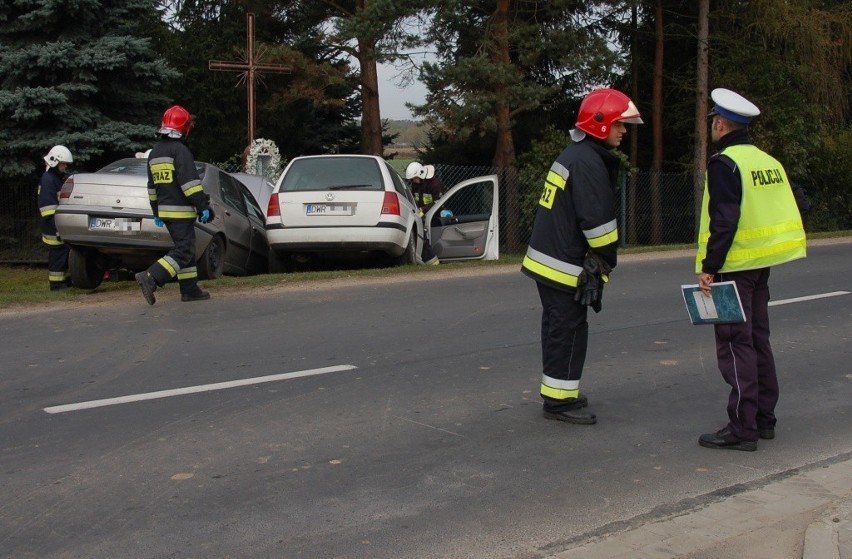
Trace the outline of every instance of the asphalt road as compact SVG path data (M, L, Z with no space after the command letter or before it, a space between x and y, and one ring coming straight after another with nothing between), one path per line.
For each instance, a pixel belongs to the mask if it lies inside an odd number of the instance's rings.
M716 369L712 329L689 325L678 286L694 282L691 256L624 257L605 293L603 313L591 316L590 350L582 385L600 422L592 427L543 420L540 407L539 304L534 284L512 267L418 275L410 281L341 282L240 293L214 291L212 301L184 304L168 289L151 308L136 294L119 295L114 303L36 312L0 312L0 557L47 558L269 557L274 558L532 558L550 555L597 535L734 493L797 469L852 453L852 294L795 302L790 299L852 290L852 243L810 247L808 259L774 269L771 276L773 341L782 389L776 440L761 442L755 454L699 448L696 437L724 425L727 388ZM249 379L246 385L214 386Z

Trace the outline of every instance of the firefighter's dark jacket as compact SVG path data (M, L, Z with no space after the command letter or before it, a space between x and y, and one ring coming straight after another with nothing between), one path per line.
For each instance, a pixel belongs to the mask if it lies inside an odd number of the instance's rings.
M55 215L58 204L58 200L59 194L66 176L54 167L45 171L39 181L38 194L38 205L41 217L42 240L45 244L53 246L58 246L63 244L60 239L55 224Z
M588 136L581 141L568 146L558 157L548 173L540 200L527 253L522 266L522 272L533 279L559 289L575 291L586 253L590 250L601 256L613 269L616 265L618 236L615 200L615 182L621 161L600 142Z
M174 139L164 136L152 149L148 158L148 189L149 199L154 215L164 220L193 220L209 205L209 197L205 194L190 149L179 139Z

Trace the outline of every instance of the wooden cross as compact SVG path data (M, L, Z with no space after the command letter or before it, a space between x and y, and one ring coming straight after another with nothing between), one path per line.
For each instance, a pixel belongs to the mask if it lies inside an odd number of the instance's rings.
M263 50L255 57L254 44L254 13L246 13L247 36L245 57L239 61L229 61L209 60L209 70L232 71L241 72L238 83L245 81L247 88L248 122L248 147L255 140L255 95L254 88L255 82L260 72L289 73L291 68L281 64L264 64L259 62L263 55Z

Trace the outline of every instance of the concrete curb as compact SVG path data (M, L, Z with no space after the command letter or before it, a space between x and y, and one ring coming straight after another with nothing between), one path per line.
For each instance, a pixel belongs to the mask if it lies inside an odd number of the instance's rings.
M802 559L852 559L852 493L849 493L843 500L839 501L808 527L805 535Z
M649 521L629 529L596 535L545 555L550 559L586 559L590 558L625 559L764 559L771 557L778 559L852 559L852 459L845 455L797 471L762 486L692 508L683 513Z

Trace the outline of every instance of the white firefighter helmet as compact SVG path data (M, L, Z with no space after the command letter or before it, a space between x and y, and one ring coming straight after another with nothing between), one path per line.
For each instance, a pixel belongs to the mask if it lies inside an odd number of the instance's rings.
M48 166L52 168L57 166L60 163L73 163L73 158L69 149L62 145L55 145L43 159Z
M421 179L431 179L435 174L435 169L434 165L426 165L422 167L421 175L419 175Z
M418 177L422 178L421 174L423 171L423 166L418 162L414 161L407 166L405 174L405 178L408 180Z

